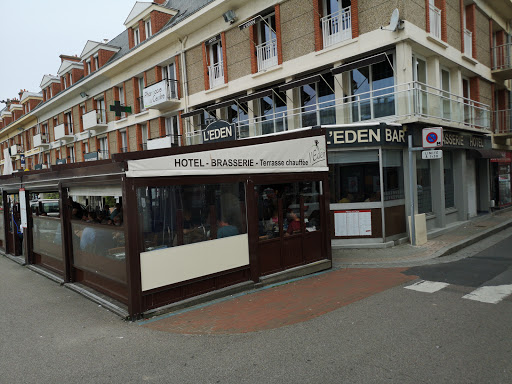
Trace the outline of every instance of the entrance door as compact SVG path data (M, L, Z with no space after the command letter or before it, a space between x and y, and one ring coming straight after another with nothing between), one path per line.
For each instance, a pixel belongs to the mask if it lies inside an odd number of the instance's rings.
M326 258L327 258L327 250L325 240L325 220L322 187L322 181L298 181L289 183L269 184L262 184L255 186L255 196L257 203L258 237L257 254L259 271L260 275L265 275Z

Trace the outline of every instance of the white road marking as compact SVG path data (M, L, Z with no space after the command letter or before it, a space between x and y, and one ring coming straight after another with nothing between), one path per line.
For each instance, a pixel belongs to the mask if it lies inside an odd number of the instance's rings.
M421 280L422 281L420 281L416 283L405 287L407 289L409 289L417 291L429 293L433 293L438 291L444 288L449 285L449 283L437 282Z
M502 300L506 297L512 294L512 285L501 285L497 286L487 286L481 287L462 297L465 299L473 300L488 303L496 304Z

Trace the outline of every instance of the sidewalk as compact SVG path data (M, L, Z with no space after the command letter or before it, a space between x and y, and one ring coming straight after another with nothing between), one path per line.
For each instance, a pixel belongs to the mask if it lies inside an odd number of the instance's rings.
M408 243L388 248L370 249L333 249L333 268L365 267L393 265L398 264L402 265L411 264L452 254L502 230L512 227L512 208L507 209L476 217L470 221L454 226L442 234L432 239L422 246L413 246Z

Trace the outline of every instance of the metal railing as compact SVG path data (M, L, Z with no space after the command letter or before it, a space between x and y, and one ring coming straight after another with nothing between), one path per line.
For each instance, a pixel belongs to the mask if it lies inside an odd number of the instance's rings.
M419 82L409 82L337 99L332 99L324 102L256 117L235 122L237 138L265 135L290 129L317 125L344 124L372 121L398 122L412 118L420 118L431 121L436 124L449 123L485 130L491 130L491 111L489 106L470 99L441 90ZM187 123L187 144L198 144L202 142L201 132L204 127L194 126Z
M224 74L223 61L218 62L218 63L208 66L209 84L210 88L213 88L224 83Z
M493 130L495 134L512 134L512 110L508 109L509 110L500 110L494 111L493 118Z
M103 109L97 109L96 111L97 123L100 124L106 124L106 111Z
M441 39L441 10L436 7L432 4L430 4L429 7L430 30L430 33L435 37L439 39Z
M143 96L137 98L139 105L139 111L144 111L145 109L144 103L144 99Z
M351 6L347 7L329 15L324 17L321 19L323 40L323 46L324 48L352 38L351 8Z
M267 69L278 65L277 48L277 39L273 39L261 44L256 47L258 71L262 71Z
M97 150L98 156L98 160L104 160L109 158L109 151L107 150Z
M492 70L497 70L508 69L512 67L511 58L511 50L512 42L507 44L499 45L492 48L493 62Z

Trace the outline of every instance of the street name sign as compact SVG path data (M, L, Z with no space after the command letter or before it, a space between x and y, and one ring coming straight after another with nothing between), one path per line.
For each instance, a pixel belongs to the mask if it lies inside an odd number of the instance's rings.
M441 159L442 157L443 151L441 150L429 150L425 151L422 151L422 159L429 159L427 160L434 159Z

